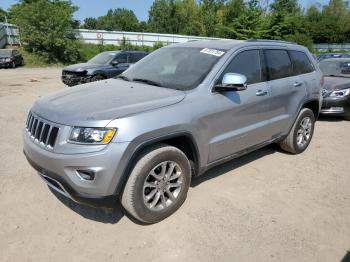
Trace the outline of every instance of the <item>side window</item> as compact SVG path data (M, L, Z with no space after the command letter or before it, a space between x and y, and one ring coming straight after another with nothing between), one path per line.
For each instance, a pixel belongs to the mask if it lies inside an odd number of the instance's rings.
M120 63L128 63L128 54L123 53L123 54L118 55L115 59L115 61L118 61Z
M296 75L309 73L314 71L314 68L311 62L305 53L300 51L289 51L290 56L292 60L294 68L294 74L296 74Z
M267 71L269 76L269 80L273 80L288 77L293 75L293 69L291 61L288 54L286 50L264 50L267 69Z
M138 62L142 57L143 59L143 54L139 53L133 53L131 54L130 55L130 63L134 63Z
M247 50L249 51L244 51L235 56L228 66L227 66L222 75L221 78L222 80L223 75L227 73L236 73L244 75L247 77L247 84L252 84L260 82L262 82L261 70L259 50Z

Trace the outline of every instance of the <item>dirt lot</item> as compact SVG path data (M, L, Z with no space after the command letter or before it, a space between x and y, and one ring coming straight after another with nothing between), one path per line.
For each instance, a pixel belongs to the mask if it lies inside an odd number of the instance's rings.
M99 210L75 204L50 192L26 161L22 153L21 129L29 109L38 97L64 88L59 79L60 69L30 69L20 68L15 70L0 70L0 261L190 261L341 261L350 247L350 138L349 133L350 123L339 119L322 119L317 123L314 138L308 150L300 155L294 156L283 153L275 146L268 147L218 167L193 182L187 200L182 208L172 216L159 224L148 226L140 226L129 220L118 207L112 211Z

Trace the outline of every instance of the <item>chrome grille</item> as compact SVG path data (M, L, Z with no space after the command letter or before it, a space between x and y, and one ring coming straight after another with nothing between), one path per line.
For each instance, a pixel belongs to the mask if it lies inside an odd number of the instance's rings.
M59 129L60 128L36 116L34 116L34 114L30 112L27 118L26 125L26 129L31 138L36 142L42 146L47 147L45 148L52 149L54 146L58 135Z

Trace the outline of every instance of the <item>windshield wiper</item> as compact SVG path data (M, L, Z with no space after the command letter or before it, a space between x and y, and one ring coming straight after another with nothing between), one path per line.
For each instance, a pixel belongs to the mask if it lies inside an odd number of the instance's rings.
M164 87L161 83L154 81L146 79L137 78L133 78L135 79L132 79L132 81L145 83L151 85L157 86L160 87Z
M121 79L127 81L131 81L131 79L123 75L120 75L115 78Z

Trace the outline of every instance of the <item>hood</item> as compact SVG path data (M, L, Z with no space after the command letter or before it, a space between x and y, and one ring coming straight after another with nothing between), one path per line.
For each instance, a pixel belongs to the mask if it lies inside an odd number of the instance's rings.
M76 126L105 126L112 120L126 116L171 105L179 102L185 97L185 93L181 91L127 81L116 79L108 79L108 80L80 85L56 93L50 96L43 97L37 100L32 109L32 112L50 121L65 125Z
M323 88L329 91L338 90L349 88L350 88L350 78L342 77L336 77L326 76L324 79L324 84Z
M68 66L64 68L63 67L63 71L83 71L87 70L100 69L105 68L111 66L107 64L101 64L83 63L79 63L81 64L76 64Z

